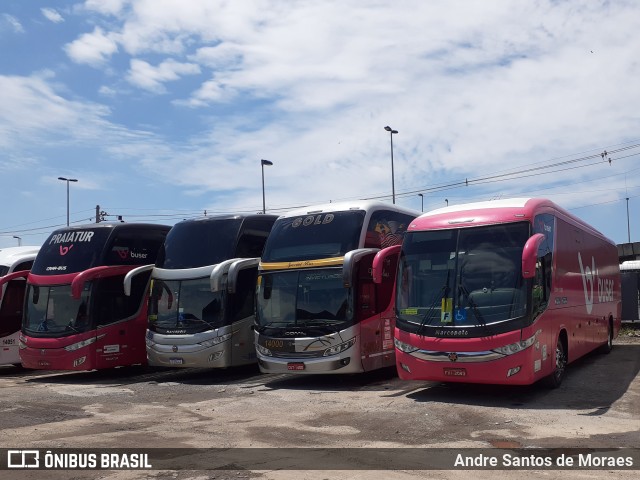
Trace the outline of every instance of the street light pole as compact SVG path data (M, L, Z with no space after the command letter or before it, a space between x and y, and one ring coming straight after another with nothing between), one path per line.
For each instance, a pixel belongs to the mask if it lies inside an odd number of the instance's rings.
M421 211L424 212L424 197L422 193L417 194L421 197Z
M18 246L21 246L21 237L13 235L15 236L12 237L18 240Z
M447 207L448 205L448 199L445 199L446 205Z
M630 236L630 230L629 211L629 197L626 197L627 216L628 232L628 243L631 243Z
M385 126L384 129L390 133L391 156L391 163L392 185L392 203L395 204L395 193L394 172L393 149L393 136L394 134L398 134L398 131L393 129L389 126Z
M270 160L261 159L262 180L262 187L263 207L263 214L267 213L266 212L265 194L264 177L264 166L272 166L274 162L268 161Z
M69 183L71 182L75 182L79 181L77 179L61 177L58 177L59 180L64 181L66 182L67 188L67 196L66 194L67 202L67 226L69 226Z

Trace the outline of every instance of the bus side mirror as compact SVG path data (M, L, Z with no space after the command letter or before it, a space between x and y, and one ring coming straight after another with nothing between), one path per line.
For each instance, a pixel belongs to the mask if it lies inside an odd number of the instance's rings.
M27 278L29 274L29 270L24 270L20 271L17 271L6 275L0 278L0 299L2 298L3 290L5 289L1 288L10 281L17 278Z
M375 254L381 251L377 248L361 248L363 249L358 249L347 252L343 261L343 284L345 288L350 288L353 284L353 277L357 264L360 260L368 255Z
M530 237L527 241L523 249L522 258L522 277L525 279L533 278L535 275L535 271L537 259L537 255L540 244L545 240L545 235L538 233Z
M382 250L375 255L372 265L372 273L373 281L376 285L382 283L383 276L384 262L386 259L395 254L398 254L401 250L402 245L393 245Z

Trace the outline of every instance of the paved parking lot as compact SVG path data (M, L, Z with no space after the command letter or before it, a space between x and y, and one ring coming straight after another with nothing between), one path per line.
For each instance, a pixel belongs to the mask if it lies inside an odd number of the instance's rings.
M366 470L333 471L329 455L326 470L304 470L304 457L295 459L297 448L521 448L544 448L548 449L640 447L640 337L621 337L610 355L593 354L571 365L565 383L558 390L547 390L537 385L526 387L505 387L400 381L392 370L345 376L262 375L253 367L220 371L200 370L162 370L137 367L78 373L64 373L20 370L13 367L0 367L1 448L168 448L292 448L290 467L298 470L253 469L238 471L112 471L12 472L11 478L105 478L112 479L255 478L282 479L305 478L434 478L494 478L505 471L401 470L374 472ZM514 478L557 478L636 478L637 471L542 470L507 472Z

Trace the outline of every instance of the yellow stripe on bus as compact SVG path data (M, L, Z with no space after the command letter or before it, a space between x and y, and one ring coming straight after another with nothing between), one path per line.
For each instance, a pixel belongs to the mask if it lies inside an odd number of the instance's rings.
M279 262L259 263L259 270L272 270L291 269L304 268L323 267L338 266L343 265L344 257L335 257L316 260L309 260L285 262Z

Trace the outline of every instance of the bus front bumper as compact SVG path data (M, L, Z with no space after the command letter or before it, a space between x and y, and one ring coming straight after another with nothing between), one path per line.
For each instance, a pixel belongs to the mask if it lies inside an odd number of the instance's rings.
M407 353L396 349L396 365L399 377L404 380L423 380L443 382L490 384L530 385L542 377L542 366L540 360L535 361L527 350L513 355L492 359L488 358L484 361L460 361L456 359L452 361L436 361L420 358L418 353Z
M25 368L44 370L63 370L82 371L93 370L95 367L95 351L90 348L81 348L76 351L68 351L63 348L38 348L29 347L21 349L19 353L22 364Z
M292 356L291 358L279 358L267 356L258 353L258 362L261 373L281 373L304 374L346 374L363 372L362 363L359 358L353 358L349 351L342 354L329 357L313 358L297 358Z

